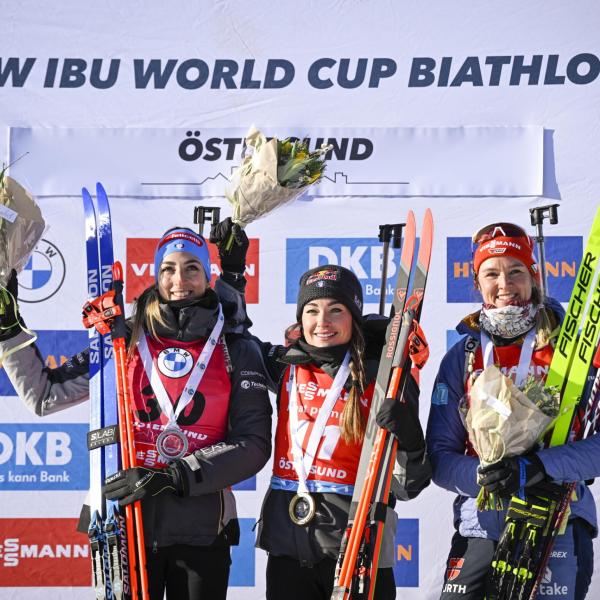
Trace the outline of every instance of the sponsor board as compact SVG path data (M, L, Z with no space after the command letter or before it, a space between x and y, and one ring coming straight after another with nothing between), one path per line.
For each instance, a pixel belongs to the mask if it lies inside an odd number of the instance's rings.
M583 240L581 236L550 236L545 238L546 269L548 284L548 295L561 302L568 302L573 288L578 267L582 257L582 246ZM481 302L481 297L473 287L472 256L472 243L469 237L447 237L447 303L464 303Z
M69 359L70 357L86 348L89 340L88 333L83 329L79 331L51 330L37 330L38 337L36 341L36 345L40 352L47 367L52 368L59 366ZM4 370L0 368L0 396L15 396L16 393Z
M0 519L0 587L52 587L61 586L78 587L91 585L91 567L89 555L89 541L86 535L76 531L77 519L48 519L29 518L25 519Z
M131 303L148 287L154 283L154 254L159 238L128 238L126 244L127 263L125 280L126 294L126 302ZM247 264L245 274L247 282L245 293L247 303L256 304L259 300L259 242L258 238L251 238L246 260ZM212 285L220 274L220 263L216 246L208 243L211 265L211 279Z
M256 491L256 476L253 476L245 480L237 483L232 486L233 491Z
M459 333L455 330L446 330L446 352L459 341L465 335Z
M325 155L327 169L323 177L305 192L309 196L346 196L363 197L384 196L530 196L543 194L543 128L539 126L515 127L445 127L317 128L302 126L289 128L262 129L263 134L304 139L311 150L320 148L323 143L331 147ZM96 181L99 167L93 162L80 159L93 146L98 156L103 156L103 183L111 195L144 198L155 196L193 198L222 197L232 179L232 170L239 165L247 132L245 128L201 128L192 120L183 128L10 128L11 155L18 156L28 151L49 159L39 161L34 171L18 162L10 172L18 180L26 180L30 189L37 195L79 195L82 181ZM328 65L318 68L321 87L332 85ZM182 77L196 73L197 68L185 60L181 66ZM430 79L431 71L419 71L419 84ZM61 148L61 161L53 160L56 146ZM358 78L364 77L366 64L362 63ZM153 62L150 71L160 68L160 61ZM169 59L169 77L175 66ZM150 72L147 79L154 80L155 76Z
M234 587L250 587L255 585L255 536L254 529L256 521L250 518L239 518L240 534L240 542L238 546L231 546L231 556L232 562L229 580L229 586Z
M61 287L64 281L66 272L65 260L59 248L53 243L45 239L41 239L34 249L24 269L18 275L18 300L27 303L38 303L48 299L55 295Z
M341 265L353 271L363 286L363 303L379 303L383 257L383 248L377 238L288 238L286 242L286 303L296 303L299 279L304 272L315 267L327 264ZM386 301L391 302L397 275L397 266L400 261L400 249L389 249L386 291Z
M89 486L89 461L86 441L89 428L88 424L59 424L42 422L33 424L29 423L4 423L0 425L0 488L4 491L47 490L87 490Z
M397 587L419 587L419 519L399 519L397 529L395 541L396 555L396 562L394 566L394 574Z

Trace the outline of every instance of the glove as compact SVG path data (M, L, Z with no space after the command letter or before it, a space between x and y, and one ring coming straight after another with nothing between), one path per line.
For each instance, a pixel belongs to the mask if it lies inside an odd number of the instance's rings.
M385 398L376 416L377 425L393 434L398 439L398 449L408 452L422 451L425 445L423 431L419 419L419 389L413 377L409 375L407 379L401 401L395 398Z
M138 467L122 470L106 478L102 491L107 500L119 500L120 506L126 506L134 502L150 496L154 497L162 493L173 493L179 496L187 495L185 483L185 474L180 472L180 466L169 466L163 469L154 469L142 467Z
M249 245L248 237L242 228L236 224L229 217L224 220L216 224L211 226L209 241L217 245L222 269L224 271L239 274L244 273L246 264L246 256ZM231 237L233 239L233 243L228 251L226 248Z
M17 335L22 329L20 325L22 322L18 309L17 299L18 289L18 283L16 271L13 269L5 290L0 288L0 341L5 341ZM6 290L13 296L11 297Z
M376 314L369 314L364 316L363 315L362 331L365 342L365 358L371 358L379 360L385 341L386 330L389 323L389 317Z
M547 477L543 464L536 454L508 457L488 466L478 468L478 483L489 493L495 493L501 496L510 497L523 488L532 487L544 481Z

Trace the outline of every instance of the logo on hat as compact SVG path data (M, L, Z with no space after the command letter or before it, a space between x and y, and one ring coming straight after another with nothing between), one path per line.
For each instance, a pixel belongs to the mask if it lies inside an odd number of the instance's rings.
M338 280L339 276L338 270L324 269L314 273L309 277L307 279L305 285L310 285L320 280L320 283L321 288L323 284L322 281L325 280L330 280L334 281Z

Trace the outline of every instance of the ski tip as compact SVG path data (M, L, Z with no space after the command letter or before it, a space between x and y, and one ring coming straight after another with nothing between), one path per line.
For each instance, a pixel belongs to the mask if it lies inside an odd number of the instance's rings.
M96 183L96 188L97 194L102 194L106 195L106 192L104 186L99 182Z
M123 269L121 264L120 261L115 261L113 265L112 272L113 270L113 280L118 281L122 281L123 279Z
M411 232L416 229L416 222L414 212L410 209L407 214L406 223L405 227L407 232Z

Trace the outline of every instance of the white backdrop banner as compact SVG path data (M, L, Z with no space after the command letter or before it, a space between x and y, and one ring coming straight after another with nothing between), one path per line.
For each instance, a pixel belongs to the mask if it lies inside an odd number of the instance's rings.
M221 207L223 217L231 211L224 194L233 167L239 163L243 137L252 123L268 135L306 137L313 148L327 141L334 145L323 182L311 189L308 202L295 202L249 226L248 309L256 336L277 343L293 317L299 275L308 268L330 261L351 268L362 282L367 312L377 311L383 256L377 238L379 224L402 222L413 208L419 228L427 206L434 210L435 236L422 321L432 354L421 376L421 421L427 422L432 386L445 350L458 339L453 327L478 305L470 265L470 235L488 222L511 221L528 227L530 207L559 201L559 225L547 226L546 264L551 295L564 303L569 297L587 231L600 197L600 114L600 50L598 46L599 4L594 0L566 3L553 0L482 2L467 0L306 2L293 8L270 1L197 3L175 0L165 3L71 0L45 5L33 0L5 0L2 5L3 34L0 58L0 164L28 153L9 172L38 197L48 228L19 281L20 307L28 326L39 332L38 347L49 367L59 364L88 344L79 316L86 296L83 213L79 190L103 182L111 199L115 256L124 263L128 304L151 281L155 240L171 225L192 225L193 208L199 204ZM89 417L87 403L44 419L27 412L0 368L0 600L85 600L93 597L87 537L73 528L90 481L84 439ZM398 503L395 576L400 600L438 600L452 536L452 494L432 483L415 501ZM265 596L265 552L254 548L255 525L270 475L270 466L235 489L242 526L242 543L234 551L228 600L262 600ZM393 283L399 252L391 251L387 292ZM595 577L587 598L600 598L600 578ZM213 276L218 276L217 252L211 253ZM600 567L596 540L596 572Z
M328 160L326 175L322 181L310 189L309 196L537 196L543 195L543 127L374 128L322 129L307 126L278 130L267 128L263 133L283 138L292 136L307 140L311 149L319 148L323 143L334 146L326 156ZM9 162L31 153L16 163L12 175L38 196L80 194L82 181L94 182L99 178L113 195L190 197L223 196L233 168L241 162L245 129L85 129L11 128L9 134Z

